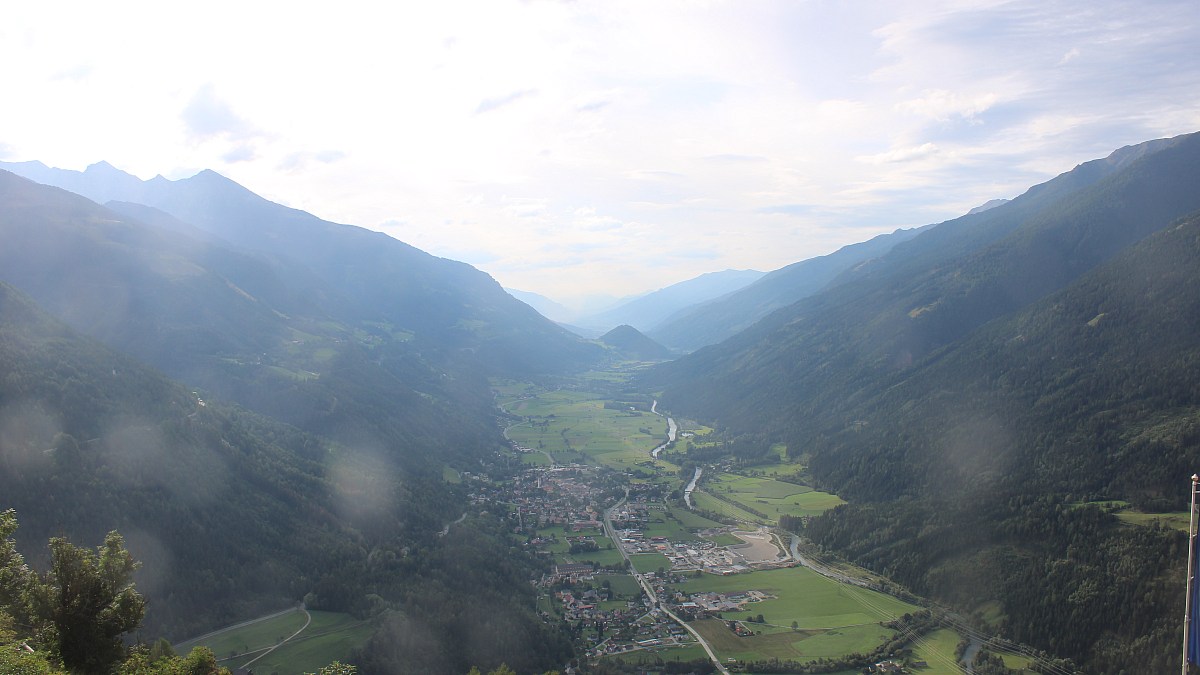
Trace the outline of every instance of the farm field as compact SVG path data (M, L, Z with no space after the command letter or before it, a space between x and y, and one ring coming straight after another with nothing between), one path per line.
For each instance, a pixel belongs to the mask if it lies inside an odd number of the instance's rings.
M704 492L718 494L734 502L734 506L724 502L724 510L714 505L713 509L731 516L767 524L776 523L781 515L801 516L818 514L845 502L839 496L814 490L810 487L777 480L767 477L752 477L729 473L723 473L707 479L703 485ZM767 518L755 515L754 511L766 514ZM700 508L710 508L702 504Z
M346 614L326 612L310 611L313 617L312 624L297 637L256 662L252 666L255 672L288 675L313 672L335 660L344 659L356 648L364 644L371 636L373 629L369 621L360 621Z
M629 597L636 598L641 596L642 592L642 588L634 578L628 574L606 574L595 576L595 582L597 585L601 584L605 581L609 581L612 592L619 597Z
M949 629L939 629L923 637L918 644L914 645L913 654L915 659L922 660L928 664L928 668L922 668L917 671L923 675L957 675L963 671L958 667L955 656L956 647L962 638L957 632Z
M347 614L310 610L311 622L299 635L254 662L251 667L258 672L298 675L305 672L313 672L335 660L344 659L371 636L372 630L369 622L357 620ZM298 609L274 617L210 635L197 640L191 640L174 646L179 653L185 654L195 646L202 645L211 648L221 664L232 669L241 667L304 626L307 617L302 610Z
M710 520L696 513L683 508L671 509L668 518L673 518L679 521L681 526L690 530L695 529L709 529L723 527L722 523Z
M882 623L919 608L885 595L832 581L802 567L720 577L706 574L675 585L674 589L689 593L704 591L732 592L758 590L773 596L724 617L741 620L762 615L764 622L744 624L757 634L740 638L718 619L693 624L709 638L722 659L753 660L776 658L803 661L871 651L894 635ZM498 389L498 402L526 421L508 428L510 439L536 451L522 455L523 461L544 463L547 453L558 462L582 455L586 462L632 473L632 484L649 480L682 483L673 464L649 457L649 451L662 442L666 432L666 419L651 413L603 406L607 399L598 394L567 390L547 391L511 383ZM835 495L814 490L809 486L777 479L776 475L795 476L804 471L803 463L782 463L741 473L708 473L701 489L693 494L697 507L750 523L775 524L782 514L797 516L820 513L844 501ZM722 524L681 507L650 508L649 521L640 528L646 537L663 537L675 542L699 539L698 530L722 528ZM606 566L620 561L619 552L605 548L608 540L596 535L601 551L568 555L564 531L547 527L539 533L556 536L558 541L548 547L558 561L592 561ZM652 665L659 661L684 660L703 656L699 646L659 650L638 650L608 657ZM662 554L637 554L629 556L634 570L643 573L670 568L669 560ZM709 537L723 546L745 543L732 534L720 533ZM636 584L632 576L606 577L614 587ZM771 450L782 460L793 459L781 444ZM673 452L685 450L693 439L680 438Z
M568 558L572 562L591 562L602 566L622 564L623 558L619 550L615 549L606 549L602 548L596 551L573 554L565 553L556 555L556 562L566 562ZM604 541L609 542L606 538Z
M1146 513L1130 509L1116 512L1116 517L1123 522L1131 525L1150 526L1158 523L1165 527L1185 532L1190 528L1188 512L1164 513Z
M828 657L836 657L855 652L868 652L877 647L893 635L893 631L876 624L815 631L780 631L770 632L762 629L762 634L745 637L736 636L722 620L706 619L691 624L705 637L721 659L730 658L749 661L771 659L805 661ZM745 623L747 627L759 630L754 623Z
M198 640L189 640L175 645L176 650L183 655L196 646L207 646L221 659L233 653L244 653L252 649L257 649L274 645L283 637L293 634L303 626L307 616L299 609L294 609L276 616L233 629L220 631Z
M765 520L733 504L718 499L702 489L699 489L692 493L692 499L697 508L741 521L754 523L765 522Z
M678 585L677 589L689 594L710 591L726 593L756 590L778 597L748 604L745 613L755 615L762 614L766 624L789 628L794 620L800 630L839 629L891 620L906 613L918 610L916 606L870 590L838 583L802 567L797 567L721 577L707 574ZM737 618L745 618L740 611Z
M530 394L523 390L521 394L506 395L502 390L497 402L511 413L529 419L509 428L509 436L514 442L534 450L548 453L559 462L572 461L584 456L591 462L617 469L652 475L653 471L644 465L654 463L648 453L665 439L667 423L663 418L648 412L621 410L603 407L606 400L595 394L563 390ZM524 455L523 460L532 463L544 463L546 457L537 452ZM669 469L670 465L659 463Z
M648 554L631 554L629 558L634 569L641 573L656 572L660 567L669 570L671 566L670 560L665 555L657 553L652 553Z

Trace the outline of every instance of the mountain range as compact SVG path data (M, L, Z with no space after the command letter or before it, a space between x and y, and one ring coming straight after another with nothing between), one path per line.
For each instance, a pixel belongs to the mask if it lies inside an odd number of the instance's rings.
M1197 319L1200 135L1194 134L1123 148L1104 159L1088 162L999 206L926 229L866 264L846 269L823 291L776 311L741 334L652 370L643 386L663 389L660 405L759 440L763 448L781 442L803 456L812 480L852 502L808 523L808 536L927 594L966 608L994 607L991 628L1076 660L1089 672L1165 671L1169 646L1175 644L1176 570L1167 562L1182 543L1172 531L1132 531L1084 503L1118 500L1152 510L1184 507L1186 477L1200 461Z
M768 273L745 287L707 301L683 307L666 317L649 331L650 337L671 348L686 352L723 341L750 326L772 312L816 293L835 280L839 274L885 253L898 243L915 236L921 228L916 228L878 236L866 242L846 246L831 254L801 261Z
M464 521L461 537L437 537L445 523L460 518L465 497L441 477L450 467L486 469L504 440L495 425L488 374L532 375L586 367L605 357L605 348L572 335L505 293L490 277L464 264L436 258L379 234L323 221L262 199L212 173L191 182L149 181L143 194L118 193L173 208L173 214L144 203L109 201L106 207L79 195L0 171L0 279L20 289L5 286L5 376L0 399L8 423L0 440L8 470L0 478L6 506L17 507L25 544L62 533L77 541L98 540L103 530L120 527L147 568L185 583L144 576L138 581L152 601L145 629L177 638L279 606L311 592L310 606L364 614L365 587L393 604L403 597L432 636L463 632L474 615L455 608L488 595L500 622L535 642L513 642L510 653L465 653L447 641L427 640L419 661L436 670L464 670L473 665L521 662L540 669L561 662L562 638L533 614L528 579L532 562L510 554L494 520ZM462 570L475 554L511 558L510 565ZM101 166L100 186L132 184ZM468 543L474 552L443 561L444 549ZM286 233L304 235L304 242L271 244ZM402 611L389 619L409 625L415 620ZM433 587L427 584L445 573L453 577ZM34 303L67 323L49 319Z
M668 286L621 303L605 311L576 318L572 322L582 326L602 328L606 330L619 325L629 325L643 332L651 331L672 315L685 309L731 293L760 279L765 273L754 270L726 270L718 272L712 272Z
M569 333L470 266L430 255L389 237L272 203L212 171L181 180L141 180L103 163L72 173L35 163L1 164L0 185L0 492L21 516L23 545L57 534L91 542L118 526L147 570L138 583L152 599L147 629L178 637L308 595L309 606L374 616L385 636L416 632L430 638L406 658L431 673L507 663L524 672L557 667L571 655L563 633L534 614L528 579L538 565L508 545L505 521L467 505L465 490L442 477L463 469L507 476L488 377L550 378L613 360L681 358L649 368L634 384L640 392L658 392L659 407L718 429L743 465L779 463L781 443L805 480L851 502L819 516L783 523L825 547L960 611L970 623L1075 660L1086 672L1163 672L1173 658L1186 537L1169 529L1121 524L1109 511L1132 506L1150 512L1182 508L1186 480L1200 459L1200 133L1120 149L1006 200L936 225L894 232L771 272L720 273L668 288L602 314L654 324L649 334L623 324L593 342ZM465 647L451 636L482 635Z

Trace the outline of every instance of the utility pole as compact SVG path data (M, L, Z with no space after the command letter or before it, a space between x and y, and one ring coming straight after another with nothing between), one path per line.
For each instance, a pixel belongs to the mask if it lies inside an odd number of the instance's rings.
M1189 545L1187 575L1184 625L1182 675L1189 675L1189 661L1193 656L1191 646L1193 632L1192 627L1192 612L1196 609L1193 605L1193 594L1196 581L1195 576L1195 545L1197 533L1196 528L1196 503L1198 484L1200 484L1200 475L1194 474L1191 478L1191 491L1189 529Z

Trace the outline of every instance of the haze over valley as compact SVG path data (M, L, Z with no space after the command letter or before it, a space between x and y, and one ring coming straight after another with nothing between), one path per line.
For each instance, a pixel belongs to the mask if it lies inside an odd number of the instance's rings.
M281 675L730 673L1121 674L1196 670L1183 644L1200 425L1200 68L1191 53L1200 18L1193 3L725 3L666 5L470 2L425 8L209 7L167 42L158 27L180 24L174 9L74 7L69 21L23 6L0 29L4 87L29 103L0 110L0 674Z

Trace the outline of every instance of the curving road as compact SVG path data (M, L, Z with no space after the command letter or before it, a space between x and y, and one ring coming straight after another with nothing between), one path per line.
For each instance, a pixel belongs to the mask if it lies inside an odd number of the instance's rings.
M291 640L307 629L311 623L312 619L311 615L303 605L300 610L304 612L306 620L302 627L289 636L252 659L242 664L239 669L244 669L264 657L271 653Z
M691 634L703 648L720 673L724 675L730 675L729 671L722 664L709 643L694 628L665 606L660 604L653 588L647 583L630 563L629 569L655 607L661 610ZM616 545L624 560L629 564L629 555L620 541L611 522L611 513L625 503L629 494L628 487L626 487L624 496L615 504L605 510L603 515L605 532Z

